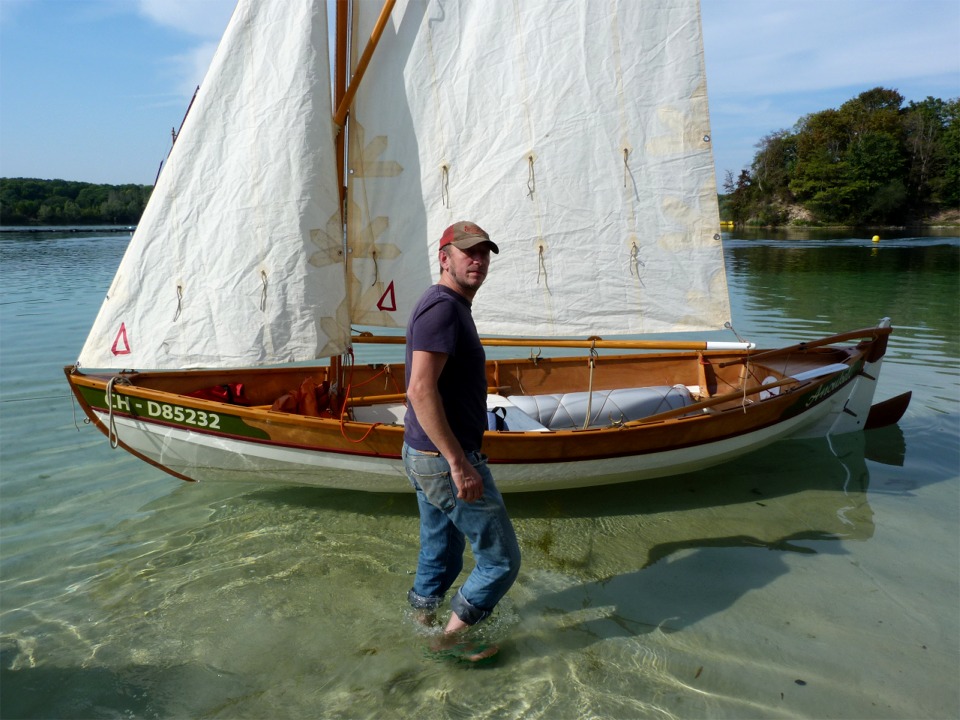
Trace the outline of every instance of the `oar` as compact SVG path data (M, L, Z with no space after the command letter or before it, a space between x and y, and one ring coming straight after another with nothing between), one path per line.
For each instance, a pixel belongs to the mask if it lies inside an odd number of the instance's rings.
M778 381L764 384L750 388L745 391L740 390L718 395L696 403L624 423L624 426L631 426L664 420L684 415L750 395L800 381L792 377L788 377Z
M852 339L869 338L874 339L881 335L889 335L893 330L889 327L873 327L837 334L816 340L804 342L782 348L765 351L717 364L719 368L744 363L788 353L806 350Z

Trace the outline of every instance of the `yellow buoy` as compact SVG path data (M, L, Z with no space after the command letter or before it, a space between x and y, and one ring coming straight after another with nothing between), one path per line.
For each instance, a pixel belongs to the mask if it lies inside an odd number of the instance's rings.
M880 241L880 237L878 235L874 235L872 239L872 242L876 243Z

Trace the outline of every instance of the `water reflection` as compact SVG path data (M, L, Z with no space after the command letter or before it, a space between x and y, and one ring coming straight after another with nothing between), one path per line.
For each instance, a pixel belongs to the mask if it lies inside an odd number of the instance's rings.
M825 440L783 442L726 465L678 477L603 487L548 493L507 495L508 508L516 524L527 567L540 567L581 577L603 578L625 567L642 570L681 550L735 546L802 552L795 544L798 540L866 540L874 534L873 515L868 502L869 475L865 437L881 431L872 431ZM246 501L311 510L321 516L392 517L416 522L416 507L410 495L365 495L343 491L321 491L305 488L268 488L249 494ZM880 434L873 444L882 447L887 461L902 462L902 453L891 440L897 432Z
M199 701L210 706L225 705L229 699L241 696L246 683L243 679L197 663L161 667L135 664L114 668L100 666L86 667L49 665L10 668L11 659L18 650L14 642L0 648L0 682L4 690L3 716L9 718L71 718L84 719L102 717L193 717Z
M783 247L769 243L729 242L726 249L730 285L740 299L749 300L734 313L743 328L768 328L779 332L780 339L789 340L872 325L884 315L892 318L895 331L892 344L894 350L919 334L927 354L956 357L958 348L957 299L960 289L960 253L956 242L918 246L911 244L881 247L875 254L870 247L835 242L817 247Z
M959 240L804 239L786 246L777 238L725 241L737 328L759 341L781 342L869 325L889 313L895 327L877 400L913 389L914 399L900 426L823 441L783 442L723 466L671 479L563 492L507 496L525 556L521 577L488 629L506 642L501 666L469 677L423 657L423 638L403 619L417 551L417 510L412 496L249 485L179 483L132 458L109 452L100 434L75 428L59 367L75 357L127 241L124 237L27 239L15 247L3 235L0 365L3 369L3 598L0 664L4 717L397 716L626 717L861 716L885 707L888 716L951 716L956 704L957 470L960 465L960 324L957 320ZM787 706L796 677L811 681Z

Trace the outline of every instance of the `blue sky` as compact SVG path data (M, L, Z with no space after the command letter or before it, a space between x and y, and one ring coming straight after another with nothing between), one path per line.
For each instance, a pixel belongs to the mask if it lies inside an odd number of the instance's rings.
M169 149L171 128L178 127L195 87L199 84L234 5L234 0L0 0L0 176L53 178L115 184L130 183L152 184L159 166ZM876 85L896 89L908 100L921 100L930 95L946 99L960 96L960 0L702 0L703 20L715 158L721 185L726 169L736 173L751 162L757 141L769 132L792 127L801 116L835 106Z

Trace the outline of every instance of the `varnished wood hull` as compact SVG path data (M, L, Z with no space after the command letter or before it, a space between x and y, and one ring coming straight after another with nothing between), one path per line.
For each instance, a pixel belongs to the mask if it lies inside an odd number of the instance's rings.
M483 443L499 486L504 492L535 491L589 486L673 475L723 463L783 438L820 436L862 430L866 424L890 327L877 327L856 346L803 348L756 357L744 366L741 352L682 353L600 356L591 379L586 355L580 357L489 361L488 383L505 395L551 393L676 384L694 388L702 402L676 413L621 423L612 418L610 427L542 432L487 432ZM117 446L182 479L300 484L378 492L410 491L400 460L404 429L398 424L359 422L350 419L311 417L269 410L270 402L308 377L320 382L334 370L323 366L276 370L190 371L163 373L131 373L115 376L88 374L66 367L67 379L87 415ZM377 391L351 392L350 410L396 404L402 399L403 367L357 366L342 382L352 388L377 387ZM206 386L243 382L250 407L193 398L187 395Z

